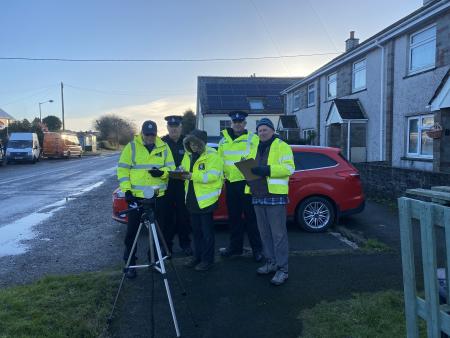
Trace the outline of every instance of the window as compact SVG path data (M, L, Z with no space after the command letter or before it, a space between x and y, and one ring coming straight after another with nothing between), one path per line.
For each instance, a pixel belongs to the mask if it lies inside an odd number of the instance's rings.
M252 110L262 110L264 109L264 105L262 99L249 99L249 103L251 111Z
M296 91L295 93L294 91L293 98L293 110L295 111L300 109L300 91Z
M315 136L315 132L314 129L305 129L302 131L303 139L305 140L309 140L309 144L312 144L312 140L313 141Z
M314 106L315 104L315 85L316 84L312 83L308 85L308 94L307 98L308 102L308 107Z
M353 63L352 81L353 85L353 92L361 90L366 88L366 59Z
M231 120L220 120L220 127L219 132L227 128L231 127Z
M331 99L336 97L337 93L337 73L336 73L329 75L327 78L327 99Z
M337 162L333 159L326 155L321 153L309 152L294 152L294 161L296 170L307 170L325 168L336 166Z
M433 139L426 135L426 131L431 128L434 124L434 115L427 115L425 116L412 117L408 118L408 129L407 152L407 156L421 157L425 157L432 158L433 154Z
M435 65L436 46L436 26L432 26L427 28L412 35L411 34L410 41L409 64L409 72L415 72L430 68Z

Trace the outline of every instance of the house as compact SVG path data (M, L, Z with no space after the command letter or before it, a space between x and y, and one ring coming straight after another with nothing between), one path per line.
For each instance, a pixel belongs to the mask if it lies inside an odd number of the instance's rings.
M0 141L1 141L6 143L6 141L8 138L8 128L11 121L15 120L13 117L6 112L0 108Z
M88 132L77 132L77 136L80 142L81 148L82 146L83 151L96 152L97 152L97 137L96 133L91 131L86 131Z
M251 131L255 130L257 121L263 117L269 117L276 126L278 124L279 116L284 114L284 103L280 92L302 78L262 77L227 77L199 76L197 82L197 105L196 124L197 128L204 130L208 133L208 137L210 142L218 141L221 137L220 131L230 126L231 122L228 113L234 110L240 110L248 113L247 122L247 129Z
M340 147L344 155L353 162L366 162L383 161L394 167L430 171L450 172L450 85L449 81L450 55L450 0L445 0L423 1L423 6L361 43L352 32L346 42L346 51L311 74L282 91L285 98L285 114L296 114L304 135L313 131L316 136L314 144ZM441 127L442 133L432 133Z

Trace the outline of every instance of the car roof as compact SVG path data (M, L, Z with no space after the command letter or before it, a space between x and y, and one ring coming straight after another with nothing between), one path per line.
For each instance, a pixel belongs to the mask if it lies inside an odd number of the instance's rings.
M332 147L321 146L309 145L290 145L291 149L295 152L308 151L314 151L327 152L338 153L342 150L341 149ZM218 148L218 144L216 143L207 143L208 147Z

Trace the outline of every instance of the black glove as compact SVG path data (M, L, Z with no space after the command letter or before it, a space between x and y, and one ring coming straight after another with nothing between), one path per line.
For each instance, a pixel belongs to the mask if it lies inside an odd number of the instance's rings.
M127 203L134 203L136 200L134 196L130 190L127 190L125 193L125 199Z
M161 177L164 173L165 172L156 168L154 168L148 171L152 177Z
M266 165L264 166L259 166L251 168L251 172L256 175L263 177L270 176L270 166Z

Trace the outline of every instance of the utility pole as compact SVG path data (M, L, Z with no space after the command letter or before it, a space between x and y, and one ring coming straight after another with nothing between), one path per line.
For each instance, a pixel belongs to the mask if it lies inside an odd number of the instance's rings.
M64 109L64 103L63 86L63 82L61 82L61 94L62 110L62 127L63 131L65 130L65 126Z

